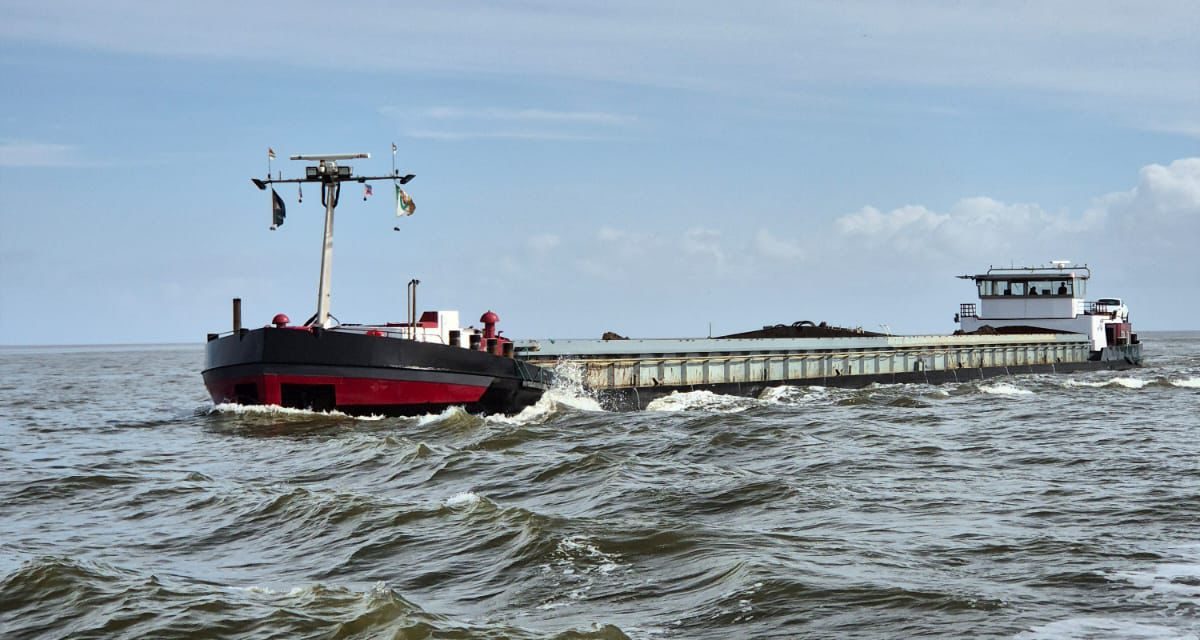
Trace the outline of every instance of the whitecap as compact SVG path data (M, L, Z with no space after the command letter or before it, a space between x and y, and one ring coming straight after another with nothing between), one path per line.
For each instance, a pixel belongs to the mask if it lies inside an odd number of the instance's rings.
M758 397L761 402L771 404L785 404L789 405L819 403L827 402L830 397L830 389L822 386L806 386L782 385L765 388Z
M1171 380L1170 383L1172 386L1184 388L1200 388L1200 378L1196 377L1189 378L1178 380Z
M1112 382L1108 381L1090 381L1082 380L1068 379L1064 382L1064 386L1071 387L1103 388L1107 386Z
M1103 388L1117 386L1129 389L1140 389L1150 384L1150 381L1137 378L1127 377L1116 377L1111 379L1096 381L1078 380L1070 379L1065 382L1065 386L1074 387Z
M476 506L481 501L481 497L472 491L458 492L444 501L444 506L453 509L468 508Z
M1123 387L1131 389L1140 389L1150 384L1150 381L1136 378L1120 377L1112 379L1110 383Z
M485 419L490 422L513 425L536 424L546 422L564 409L587 412L601 412L605 411L591 390L584 383L584 369L580 363L560 361L553 369L554 383L537 402L514 415L492 415Z
M1200 564L1188 563L1164 563L1144 571L1127 571L1114 573L1113 578L1122 580L1138 588L1148 589L1156 593L1179 595L1190 598L1200 597Z
M425 414L417 418L418 425L423 426L438 422L446 421L458 416L467 415L467 413L463 407L455 405L448 407L438 414Z
M800 394L800 390L796 387L787 385L769 387L763 390L759 397L759 399L765 402L776 403L783 403L791 400L796 396Z
M570 535L560 539L553 554L557 557L552 564L543 567L543 571L558 572L563 584L572 584L569 591L540 605L541 609L547 610L565 606L571 602L586 599L589 592L597 581L609 579L613 573L627 566L621 562L619 554L608 554L599 549L594 541L583 535Z
M257 585L252 585L248 587L238 587L234 586L228 587L228 590L249 593L257 595L279 595L279 592L270 588Z
M603 412L604 410L596 399L585 395L573 395L568 392L557 389L551 388L534 404L526 407L520 412L514 415L489 415L484 419L489 422L510 425L541 424L547 421L559 413L565 408L587 412Z
M319 411L274 405L245 405L233 403L220 403L211 406L207 411L208 414L221 413L244 415L293 416L333 417L367 421L374 421L383 420L385 416L376 415L356 416L348 414L335 410Z
M582 573L596 573L607 575L625 566L621 561L619 555L606 553L599 549L593 540L581 535L564 536L557 545L556 552L560 557L559 566L568 566Z
M706 390L684 392L675 392L651 401L646 407L646 411L673 412L696 409L716 413L735 413L743 411L749 408L747 403L752 401L745 398L719 394Z
M566 389L552 388L542 396L557 404L581 411L596 412L601 412L605 411L597 399L586 394L575 394Z
M995 395L1010 396L1020 396L1033 395L1033 392L1028 390L1017 387L1009 383L1003 382L999 382L994 384L985 384L979 386L979 390L984 393Z

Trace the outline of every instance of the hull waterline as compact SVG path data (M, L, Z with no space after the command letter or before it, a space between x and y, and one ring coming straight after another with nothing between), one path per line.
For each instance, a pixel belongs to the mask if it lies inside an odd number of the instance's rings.
M335 410L350 414L419 415L458 406L477 413L515 413L537 401L550 383L550 373L538 367L489 353L416 341L331 330L268 328L246 330L208 342L204 382L214 403L261 404L322 411Z

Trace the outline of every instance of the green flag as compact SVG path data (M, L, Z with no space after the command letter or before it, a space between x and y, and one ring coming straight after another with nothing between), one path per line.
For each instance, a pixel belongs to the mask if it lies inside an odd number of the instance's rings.
M396 185L396 214L398 217L409 216L413 214L415 210L415 204L412 198L398 185Z

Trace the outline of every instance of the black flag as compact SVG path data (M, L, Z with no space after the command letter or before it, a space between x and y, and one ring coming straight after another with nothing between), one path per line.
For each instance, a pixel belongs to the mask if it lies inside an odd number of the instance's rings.
M271 227L272 231L283 224L286 216L286 212L284 202L277 192L272 187L272 211L273 221Z

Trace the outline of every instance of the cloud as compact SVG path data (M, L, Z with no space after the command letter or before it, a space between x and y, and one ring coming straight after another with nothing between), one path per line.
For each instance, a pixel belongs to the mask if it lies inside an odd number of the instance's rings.
M1200 157L1177 159L1168 165L1153 164L1143 167L1139 172L1138 184L1130 190L1110 193L1096 199L1086 214L1104 222L1109 230L1109 240L1115 243L1136 242L1142 244L1153 243L1155 252L1183 250L1190 256L1194 251L1195 237L1200 231Z
M1139 173L1139 184L1131 193L1131 198L1123 212L1124 215L1155 216L1161 218L1178 217L1193 218L1200 217L1200 157L1179 159L1166 166L1156 164L1152 164L1142 168Z
M1176 264L1176 271L1199 272L1193 259L1195 238L1200 234L1200 156L1141 167L1134 188L1098 196L1081 214L1048 211L1035 203L1007 203L987 197L963 198L943 212L920 205L908 205L885 212L870 206L834 219L832 240L814 248L817 260L827 260L838 254L861 254L868 248L870 258L892 263L901 256L911 265L922 265L932 271L960 264L1015 262L1039 263L1051 258L1067 257L1096 262L1115 259L1134 272L1143 264Z
M702 228L690 228L684 234L682 240L682 249L689 254L699 256L705 256L711 259L718 271L722 269L726 262L720 239L721 235L720 231Z
M1081 234L1103 226L1103 218L1091 211L1075 218L1065 213L1049 213L1038 205L1022 203L1012 204L981 196L961 199L945 213L935 211L921 205L906 205L885 213L871 206L837 218L834 222L835 229L843 238L862 242L872 247L886 247L896 252L925 257L968 257L977 255L981 249L1005 255L1048 249L1068 236Z
M505 108L476 108L472 109L452 107L432 107L409 114L415 116L441 120L470 120L538 122L583 124L613 126L625 125L636 121L636 117L622 114L596 111L559 111L536 108L513 109ZM391 107L385 107L380 111L389 115L397 114L401 111Z
M1157 120L1141 124L1141 128L1150 131L1183 136L1193 138L1200 139L1200 121L1172 120Z
M796 260L804 256L804 251L797 243L777 238L764 228L760 228L754 238L753 244L754 248L759 255L772 259L786 262Z
M404 136L412 138L453 141L487 139L533 140L552 141L587 141L614 140L613 130L634 123L638 118L628 115L599 111L567 111L536 108L467 108L440 106L414 110L388 106L379 109L380 113L405 124Z
M73 145L23 141L0 142L0 166L7 167L71 167L82 166L88 163L79 157L79 148Z
M528 238L526 242L530 249L539 253L546 253L558 247L561 243L561 239L558 235L547 233L533 235Z
M532 251L570 257L574 273L609 287L650 272L663 281L707 284L754 281L764 273L786 273L803 265L805 272L854 282L887 281L890 286L906 281L936 281L950 274L994 264L1041 264L1050 259L1065 258L1107 264L1106 272L1114 272L1113 261L1136 270L1136 262L1160 264L1166 260L1194 273L1192 245L1200 231L1200 158L1185 158L1163 165L1153 163L1140 169L1135 187L1097 197L1083 212L1049 211L1036 203L1009 203L987 196L964 197L942 211L917 203L884 210L868 205L853 213L816 220L788 215L797 226L717 229L702 227L656 229L601 226L590 235L542 233L525 240Z
M1166 129L1194 132L1195 105L1200 99L1194 64L1199 50L1194 1L1160 1L1149 11L1136 4L1099 11L1087 0L1024 4L919 0L903 3L761 3L754 11L731 15L726 3L702 0L684 5L617 0L587 7L574 3L494 3L475 0L424 4L347 1L338 15L330 15L323 4L264 0L249 5L217 0L205 4L163 2L65 0L8 7L0 32L5 43L37 43L100 51L365 71L384 71L415 75L485 74L506 78L557 79L681 88L733 96L811 94L812 87L953 87L1005 92L1016 99L1033 96L1037 104L1058 103L1070 110L1107 114L1143 127L1147 112ZM472 117L586 121L590 125L610 125L606 113L503 110L469 112ZM320 55L297 52L295 42L320 42ZM396 25L406 25L399 40Z
M427 129L404 130L403 135L409 138L433 140L454 141L491 139L496 140L532 140L568 142L613 140L613 137L546 131L511 130L493 131L432 130Z

